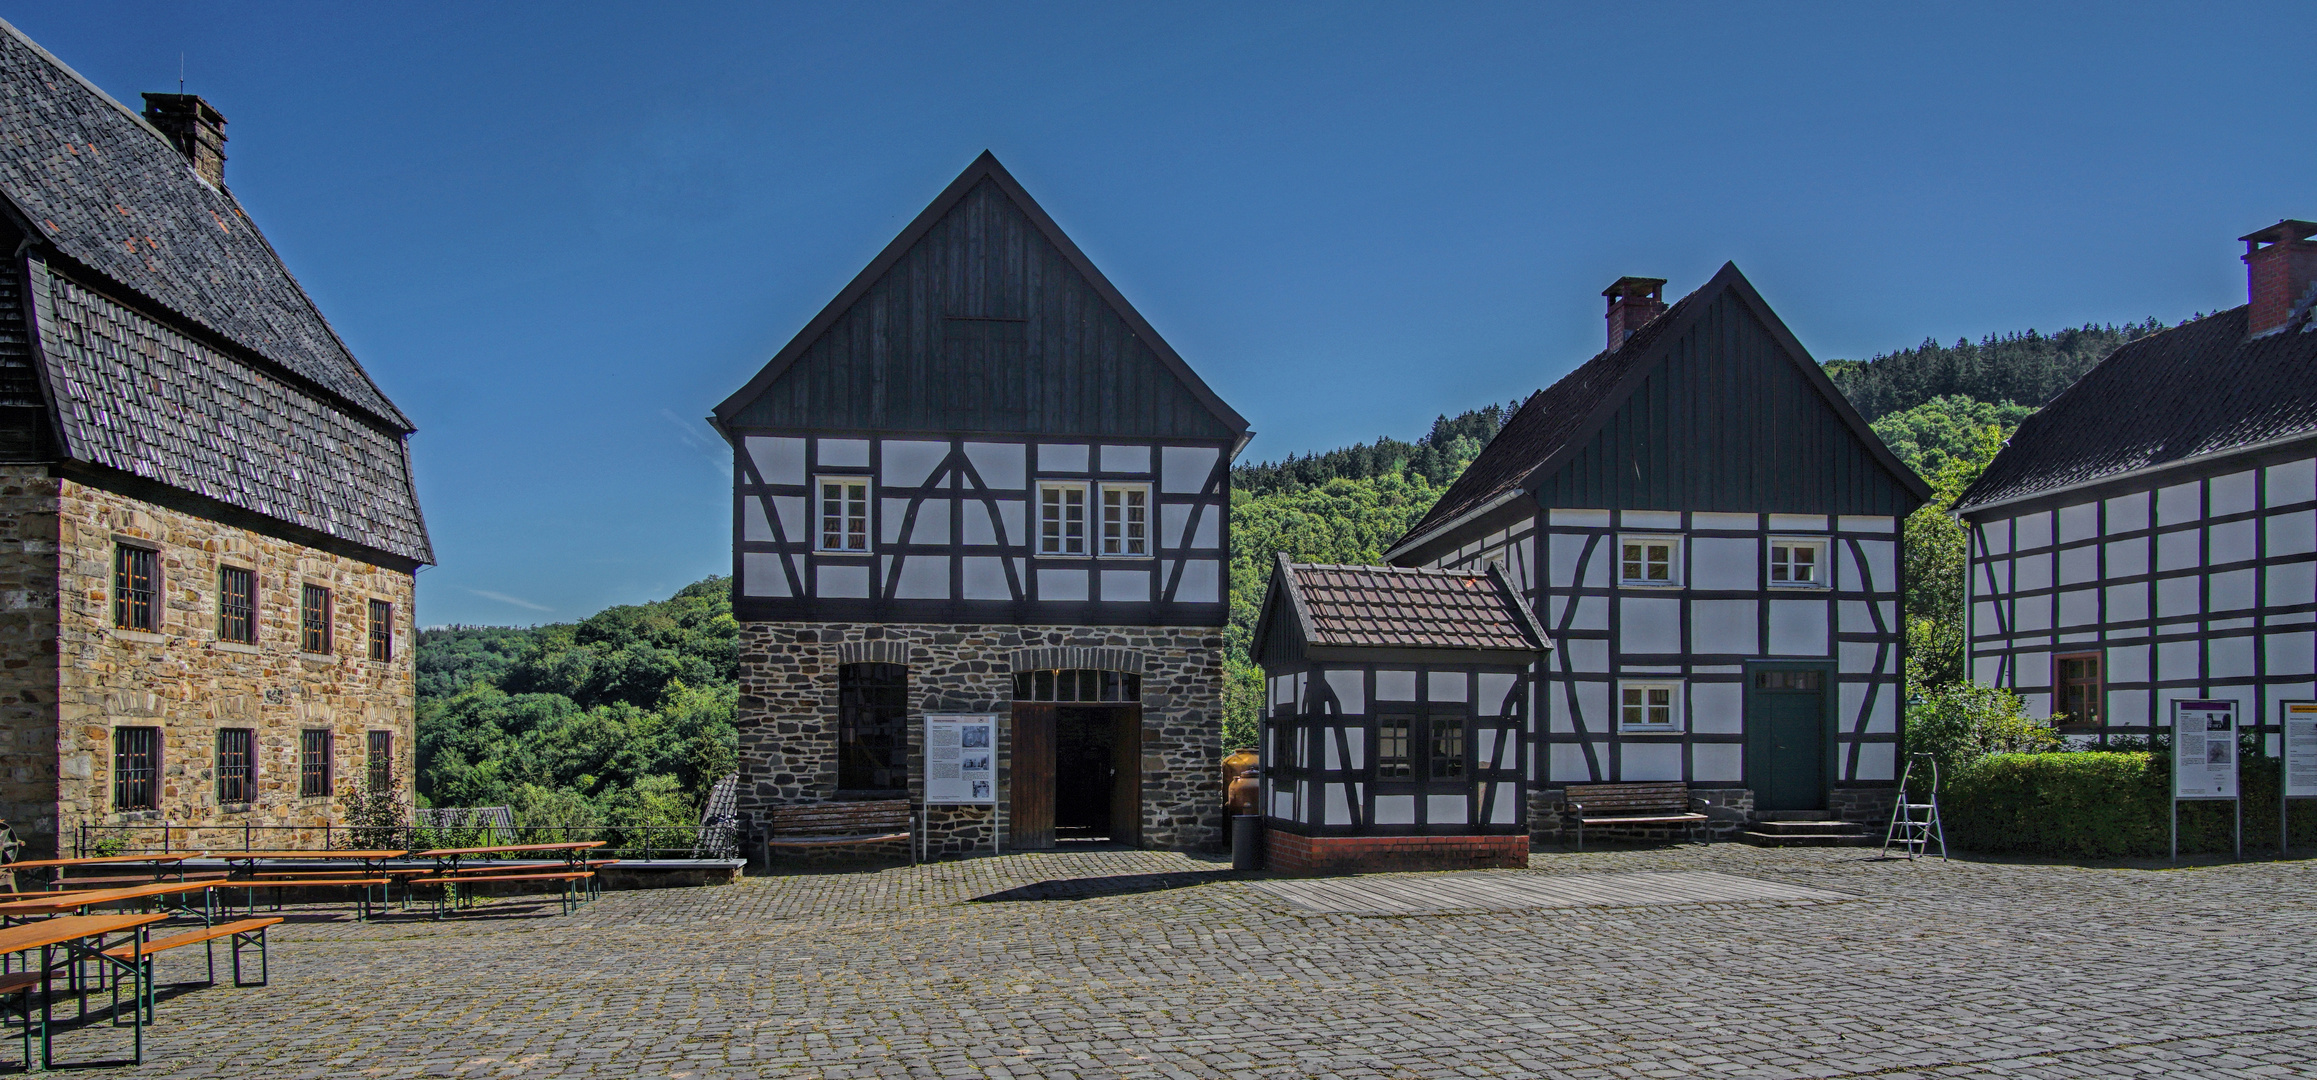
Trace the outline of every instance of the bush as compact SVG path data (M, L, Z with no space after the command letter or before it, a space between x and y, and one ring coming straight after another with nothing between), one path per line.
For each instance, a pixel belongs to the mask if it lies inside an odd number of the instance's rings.
M1930 753L1937 762L1940 776L1951 781L1976 759L1988 754L2038 754L2062 749L2065 740L2047 720L2030 717L2021 698L2009 691L1971 682L1955 682L1926 689L1918 687L1916 700L1907 707L1905 746L1907 753Z
M1992 753L1968 764L1951 777L1940 797L1947 840L1959 849L1981 852L2087 857L2162 857L2168 853L2169 756L2162 752ZM2274 851L2278 807L2279 762L2269 757L2246 757L2240 767L2245 846L2249 854ZM2233 808L2227 801L2193 801L2180 805L2180 851L2224 854L2233 850ZM2317 843L2317 807L2300 807L2292 818L2292 842L2297 845Z

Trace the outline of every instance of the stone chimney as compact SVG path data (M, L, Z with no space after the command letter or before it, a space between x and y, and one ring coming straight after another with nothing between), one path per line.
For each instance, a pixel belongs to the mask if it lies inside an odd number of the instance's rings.
M225 156L223 152L225 118L197 94L143 93L146 106L143 115L153 126L164 134L189 161L196 172L213 186L222 190Z
M1620 278L1602 293L1607 299L1607 348L1613 351L1622 346L1630 336L1647 323L1668 309L1661 296L1667 280L1629 276Z
M2317 222L2288 219L2240 238L2248 245L2243 260L2247 265L2250 308L2248 334L2253 337L2285 327L2295 312L2296 305L2308 299L2313 282L2317 282L2317 242L2309 238L2317 233Z

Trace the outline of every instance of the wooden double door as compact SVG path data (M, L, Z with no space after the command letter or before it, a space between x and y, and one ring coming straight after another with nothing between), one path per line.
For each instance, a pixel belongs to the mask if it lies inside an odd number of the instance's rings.
M1141 710L1138 704L1015 703L1012 718L1009 846L1018 849L1054 848L1059 840L1102 840L1130 846L1138 845L1141 814L1140 760Z

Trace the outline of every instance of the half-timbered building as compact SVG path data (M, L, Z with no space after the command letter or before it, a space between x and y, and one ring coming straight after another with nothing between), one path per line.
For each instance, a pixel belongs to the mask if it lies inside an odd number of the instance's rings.
M2086 741L2149 736L2169 725L2170 700L2185 698L2238 701L2243 726L2266 732L2274 754L2282 701L2317 699L2317 413L2317 222L2287 220L2245 236L2250 302L2123 345L2024 423L1956 507L1969 529L1969 665L1974 679L2013 690Z
M1171 848L1214 843L1220 832L1219 758L1229 463L1248 437L1247 422L1216 396L991 155L981 155L711 419L734 448L733 605L741 623L741 811L754 816L779 803L924 796L923 718L932 713L1000 716L992 804L924 806L921 821L931 853L1043 847L1074 837Z
M1527 745L1534 673L1550 643L1500 565L1465 571L1390 567L1293 564L1281 554L1252 637L1251 653L1264 670L1268 698L1260 729L1268 867L1285 872L1527 866L1529 846Z
M17 31L0 22L0 251L0 383L0 736L0 814L39 851L109 834L139 845L161 839L105 831L175 825L174 843L244 842L243 826L304 827L343 822L346 785L409 792L414 731L413 572L433 559L413 484L406 441L413 428L334 333L225 184L224 116L196 95L146 94L143 113L124 107ZM279 847L302 841L293 833L273 833Z
M1900 613L1901 519L1929 497L1928 488L1887 450L1737 268L1726 264L1705 286L1667 307L1660 279L1622 278L1607 290L1608 348L1526 402L1431 511L1386 556L1395 565L1471 570L1497 565L1532 609L1555 646L1534 668L1530 770L1534 830L1557 828L1547 809L1567 783L1679 781L1727 815L1824 813L1864 822L1886 813L1898 763L1904 634Z

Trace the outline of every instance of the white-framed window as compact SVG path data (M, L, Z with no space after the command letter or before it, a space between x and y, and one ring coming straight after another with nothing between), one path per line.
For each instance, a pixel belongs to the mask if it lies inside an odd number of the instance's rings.
M1827 562L1827 541L1820 539L1781 538L1774 537L1769 541L1769 584L1774 587L1805 587L1822 588L1828 585L1830 568Z
M833 552L867 552L870 548L870 481L868 477L848 476L822 476L818 482L819 506L818 550Z
M1672 586L1680 584L1680 538L1668 536L1620 536L1619 541L1618 573L1620 585Z
M1618 721L1620 730L1643 732L1671 732L1681 730L1681 686L1679 682L1655 681L1622 681L1619 685Z
M1147 557L1151 554L1149 538L1150 487L1146 484L1105 484L1100 487L1100 554L1107 557Z
M1048 556L1084 556L1088 554L1088 485L1083 482L1044 482L1039 483L1039 520L1037 538L1037 553Z

